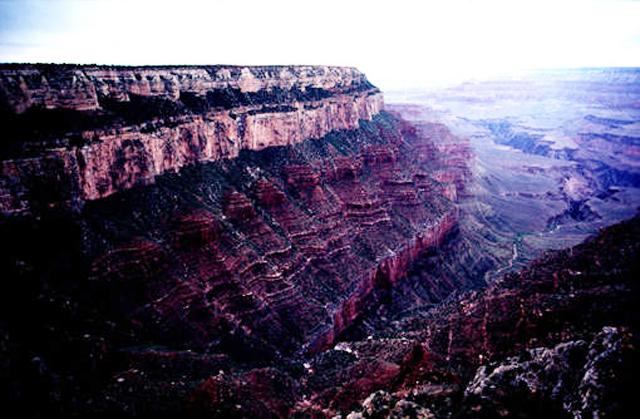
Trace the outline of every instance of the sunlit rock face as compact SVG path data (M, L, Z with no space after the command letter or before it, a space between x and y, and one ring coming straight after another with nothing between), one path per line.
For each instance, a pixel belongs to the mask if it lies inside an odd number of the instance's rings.
M8 121L7 140L3 146L0 185L0 210L4 212L30 211L33 204L76 208L82 201L102 198L135 185L151 183L157 175L197 163L236 157L241 149L258 150L273 146L282 146L322 137L332 130L358 128L360 120L369 120L383 109L382 95L356 69L331 67L184 67L153 68L46 66L6 66L0 67L0 96L4 116ZM55 166L60 178L52 189L45 179L50 166ZM43 188L48 190L46 198L35 200Z
M98 284L109 284L119 294L120 320L140 336L206 351L225 351L227 347L259 346L266 356L320 351L332 345L343 330L376 301L378 290L393 288L406 274L414 261L427 250L437 248L456 226L457 212L439 183L424 174L441 163L436 159L415 158L413 144L404 138L390 115L382 114L353 131L336 131L322 139L290 146L242 152L238 157L188 169L159 179L157 184L120 194L118 208L114 209L110 200L97 201L84 210L94 234L110 238L106 247L100 238L91 253L90 280ZM107 223L112 219L132 225L137 234L125 234ZM134 207L138 211L137 220L123 212Z
M285 91L293 90L301 92L316 90L346 93L367 86L372 88L364 75L354 68L321 66L265 66L261 67L217 66L163 66L131 67L104 66L42 65L3 65L0 70L3 96L7 106L17 113L22 113L34 106L80 110L93 110L103 108L102 99L111 98L123 102L130 101L133 96L157 97L177 101L183 95L191 94L204 96L208 93L235 90L245 93L280 90Z
M15 319L1 335L8 360L16 358L21 346L52 381L42 387L81 400L71 411L129 411L146 399L156 410L233 410L237 404L262 416L289 416L301 394L300 366L347 337L350 327L380 307L426 252L435 252L456 233L459 214L455 205L459 176L448 173L447 158L435 144L451 135L443 126L435 126L429 138L384 110L381 93L357 70L331 67L260 67L112 68L37 66L4 66L0 68L2 110L11 139L2 148L0 230L14 248L2 256L2 266L13 284L0 305ZM434 280L427 285L442 299L453 290ZM33 399L47 398L27 385L15 384ZM55 409L67 402L58 398L41 409ZM31 330L44 338L30 339L18 330ZM79 369L68 365L70 357L78 360ZM478 285L462 282L460 288Z
M412 132L410 127L383 111L381 93L355 69L327 67L224 67L147 68L47 66L5 66L0 69L4 109L14 133L28 136L5 150L1 179L4 214L24 216L72 212L83 221L81 243L87 270L79 274L112 296L111 309L123 326L137 337L205 351L228 350L244 346L260 348L265 357L324 350L366 309L376 305L379 290L394 288L424 251L438 247L457 224L451 184L443 184L444 160L431 139ZM433 137L444 138L451 135L440 126Z

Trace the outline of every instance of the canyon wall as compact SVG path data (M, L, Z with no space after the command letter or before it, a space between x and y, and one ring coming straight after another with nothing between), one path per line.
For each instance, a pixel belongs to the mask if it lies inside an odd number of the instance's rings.
M3 145L0 181L0 234L12 247L0 256L0 267L10 283L0 302L0 335L7 358L30 360L54 380L43 384L44 396L35 394L28 379L13 386L36 400L60 390L63 401L52 401L52 412L67 399L80 400L71 412L181 410L200 385L216 387L216 374L226 374L268 389L282 378L284 385L298 386L289 376L303 377L303 365L347 338L353 326L388 304L394 290L419 279L408 278L417 260L457 239L459 213L454 201L465 185L464 148L451 148L452 134L440 123L417 128L385 111L381 93L354 69L323 67L241 67L129 68L32 66L0 66L0 111L7 122L8 143ZM465 278L454 283L436 274L423 284L430 298L404 298L402 310L439 302L453 291L479 286ZM293 399L280 404L286 417ZM30 411L36 404L23 403L21 410ZM26 375L32 366L19 364ZM249 398L237 402L248 409Z
M221 160L160 177L157 184L118 194L118 210L111 199L96 200L83 211L94 238L85 246L91 260L90 282L108 284L109 292L119 298L111 307L123 326L142 339L150 339L171 346L188 344L191 349L221 351L244 346L259 348L265 354L313 353L332 345L344 329L368 307L379 304L378 293L393 286L425 251L436 248L457 223L456 211L441 185L428 174L438 163L433 153L415 153L416 148L426 146L416 139L416 147L403 137L391 115L382 113L369 122L363 120L359 129L335 131L321 139L287 146L245 152L233 159Z
M331 67L231 67L177 68L26 67L0 66L0 95L7 117L16 120L7 136L30 136L27 114L38 111L40 116L48 111L65 110L71 112L57 115L68 119L98 121L87 128L72 123L59 129L59 138L33 138L28 146L39 148L36 156L9 155L2 162L0 182L0 211L8 213L30 211L33 205L77 208L83 201L102 198L135 185L153 182L155 176L196 163L235 157L242 149L259 150L267 147L288 145L323 136L333 130L358 128L360 120L369 120L384 108L382 96L356 69ZM55 186L48 181L51 166L57 167ZM136 109L145 106L153 111Z
M624 417L634 404L634 361L637 357L638 338L634 333L638 320L634 308L638 303L639 244L640 218L636 218L608 228L578 246L560 251L550 251L521 271L509 274L486 289L454 296L436 307L412 311L363 338L341 343L312 360L307 385L314 393L293 408L310 416L329 417L341 411L356 410L351 417L394 417L389 412L397 400L396 410L405 410L403 417L414 417L415 412L424 412L423 417ZM358 409L353 409L354 400L362 400Z
M365 76L355 68L322 66L254 66L250 67L228 66L152 66L136 67L114 66L34 65L9 65L0 66L0 87L3 99L13 112L21 113L33 106L42 106L46 108L66 108L78 110L93 110L102 108L101 101L104 97L113 98L119 101L129 101L132 95L163 97L175 101L185 92L203 95L210 91L237 89L243 92L255 92L277 88L285 90L297 89L301 90L314 89L345 93L369 84Z

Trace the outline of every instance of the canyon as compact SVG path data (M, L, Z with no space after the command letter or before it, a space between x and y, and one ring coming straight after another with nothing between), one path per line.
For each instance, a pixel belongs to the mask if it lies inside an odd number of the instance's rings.
M179 354L216 364L265 365L293 357L311 356L332 346L365 309L376 306L385 290L393 288L420 255L439 246L456 227L455 185L441 183L431 172L447 172L433 145L416 136L402 136L408 128L383 110L381 94L357 70L340 68L62 68L9 66L2 71L3 95L13 135L20 140L3 162L3 237L14 246L3 258L16 291L6 293L5 312L22 319L31 311L59 320L43 333L66 349L107 345L99 358L125 359L136 366L161 356ZM35 357L49 363L60 357L48 351ZM68 122L52 129L45 124L62 116ZM13 331L20 337L24 326L17 321ZM80 358L99 356L90 352Z
M637 302L638 218L606 229L602 228L634 216L638 200L634 93L608 83L571 96L586 112L562 126L580 133L577 146L562 136L564 147L547 144L558 133L521 113L518 120L458 104L481 102L488 96L499 102L505 85L475 86L469 90L389 95L396 103L386 105L381 92L354 68L315 66L174 66L142 67L0 64L0 114L7 132L0 151L0 234L7 246L0 259L6 285L0 301L0 369L6 405L29 416L75 416L108 412L123 417L434 417L486 417L546 414L555 417L615 417L630 405L628 365L636 355L634 306ZM607 109L596 112L583 103L599 92L608 96ZM519 89L522 103L536 102L541 88ZM529 136L532 127L551 133Z
M486 256L503 266L487 274L487 281L497 280L507 271L524 267L547 249L559 249L575 245L604 227L632 217L640 206L640 162L637 158L640 144L638 103L640 74L636 69L605 68L527 72L502 79L469 82L450 88L386 93L388 108L418 127L435 119L443 122L457 138L466 139L473 158L467 189L474 198L460 204L467 216L463 218L464 235L479 243L487 250ZM505 260L514 263L504 265Z

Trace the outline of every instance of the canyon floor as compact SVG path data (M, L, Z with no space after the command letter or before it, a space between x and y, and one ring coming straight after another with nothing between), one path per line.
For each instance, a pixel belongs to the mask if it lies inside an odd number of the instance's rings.
M389 92L385 94L389 108L419 127L429 121L442 121L457 137L467 140L473 156L471 165L472 177L466 188L472 198L461 203L468 217L463 218L464 232L495 256L500 268L486 276L490 282L506 271L524 266L545 249L559 249L576 244L602 227L630 218L640 207L640 108L640 73L634 69L585 69L527 72L510 78L470 82L450 88Z

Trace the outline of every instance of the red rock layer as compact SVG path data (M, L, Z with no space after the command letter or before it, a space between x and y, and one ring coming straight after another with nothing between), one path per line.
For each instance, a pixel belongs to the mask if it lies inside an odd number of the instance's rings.
M424 122L433 119L425 117L431 111L419 105L405 105L396 104L388 106L391 112L405 122L406 126L404 130L405 135L409 136L413 135L431 140L426 147L436 147L442 163L441 167L432 172L432 176L440 182L447 185L446 196L455 201L459 195L466 196L465 187L471 177L470 167L474 154L468 139L454 136L444 124L435 122ZM432 149L427 148L427 153L433 153Z
M330 348L342 331L352 323L365 309L366 300L376 289L391 288L401 279L405 277L416 259L423 255L426 250L436 248L441 245L445 237L454 227L457 221L454 212L448 212L428 226L397 252L393 252L379 262L376 268L369 272L352 295L340 304L334 316L333 328L311 345L310 352L316 352Z
M202 95L211 90L238 89L243 92L253 92L278 88L286 90L315 88L324 90L347 91L367 80L356 68L323 66L258 66L248 67L226 66L194 66L190 67L164 66L133 67L101 66L5 65L0 67L0 88L8 105L16 112L20 113L33 106L87 110L100 108L99 97L106 96L121 101L128 101L132 95L160 97L176 101L183 91Z
M383 390L431 409L437 416L484 417L517 416L539 417L540 411L551 417L564 417L570 406L561 402L583 391L573 411L589 411L595 405L618 414L633 405L635 395L631 390L633 356L637 357L637 338L630 342L638 319L633 309L638 303L637 286L640 218L636 218L602 230L598 235L571 249L548 252L523 270L508 275L485 290L460 295L431 310L413 312L400 321L395 321L365 340L341 343L312 360L304 383L312 394L296 403L294 410L313 417L330 417L353 409L374 391ZM544 355L538 365L523 364L516 370L514 355L528 362L537 355ZM482 379L485 370L506 374L503 381ZM582 360L587 354L601 358L583 371ZM550 349L555 347L567 357L562 362L549 356ZM626 344L614 345L611 334L626 334ZM608 344L597 343L604 333L610 335ZM529 377L535 385L524 386L521 376ZM594 375L607 378L595 385ZM525 411L530 405L539 410L532 413ZM583 348L582 353L569 350L575 346ZM564 367L564 372L558 373L557 366ZM594 337L596 344L587 345Z
M350 324L372 300L376 290L392 287L407 273L413 261L428 249L437 247L456 223L456 213L441 187L426 174L425 168L435 162L416 159L412 143L403 138L399 130L384 126L394 123L388 114L358 130L335 133L323 140L249 154L195 170L194 181L177 174L172 196L179 190L186 203L163 208L142 237L115 240L108 250L93 260L93 280L111 284L111 292L119 296L123 328L175 346L188 343L190 348L216 351L244 347L268 357L270 353L313 352L331 345L342 330ZM194 207L195 202L202 202L203 208Z
M135 185L151 183L157 175L197 163L235 157L243 149L258 150L274 146L284 146L322 137L333 130L358 128L360 120L369 120L384 108L382 95L367 83L365 77L355 69L326 67L248 67L244 68L103 69L99 68L58 69L50 75L59 79L53 88L45 71L34 68L0 68L0 90L16 112L37 104L51 108L93 109L98 107L97 95L126 103L132 94L178 100L181 92L202 95L214 89L233 89L253 93L275 89L322 89L324 96L316 100L287 102L285 107L279 108L272 103L234 107L230 109L210 109L202 113L189 113L126 126L117 126L83 131L77 134L86 142L85 146L51 150L41 157L6 160L0 163L0 212L11 213L27 211L38 205L62 205L69 201L79 202L103 198ZM35 199L46 186L42 178L49 177L44 167L52 164L59 166L57 186L44 198Z

